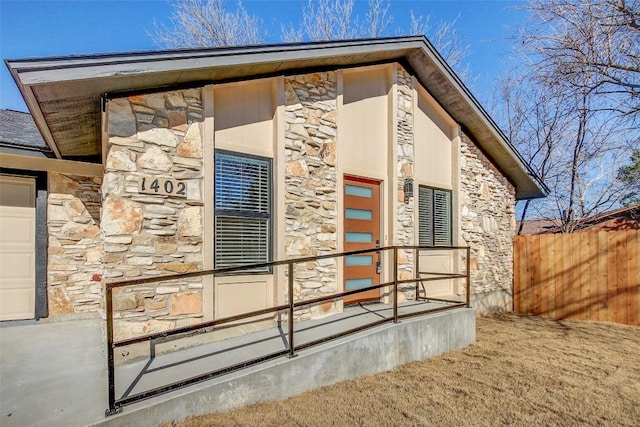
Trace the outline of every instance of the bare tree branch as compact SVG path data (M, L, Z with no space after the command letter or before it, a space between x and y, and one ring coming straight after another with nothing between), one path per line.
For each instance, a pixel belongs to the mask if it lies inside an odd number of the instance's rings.
M568 89L592 92L600 96L600 102L614 104L628 120L637 121L640 110L640 0L594 0L586 2L576 2L572 0L531 0L525 8L530 12L531 18L522 35L523 49L527 51L531 61L532 73L542 82L561 80Z
M236 10L232 12L226 11L224 0L177 0L172 2L173 12L170 18L171 26L159 25L154 22L154 30L146 32L156 44L160 46L174 48L227 46L255 44L260 42L261 22L257 17L249 15L239 0Z

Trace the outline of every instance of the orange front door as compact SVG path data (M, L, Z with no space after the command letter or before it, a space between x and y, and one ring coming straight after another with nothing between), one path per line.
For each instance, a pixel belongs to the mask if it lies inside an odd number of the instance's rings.
M380 245L380 182L363 178L351 177L344 177L344 251L352 251L375 248ZM348 291L368 287L379 283L380 274L379 255L376 251L357 255L344 257L344 290ZM380 297L380 290L376 289L348 296L343 299L345 304L367 301L378 301Z

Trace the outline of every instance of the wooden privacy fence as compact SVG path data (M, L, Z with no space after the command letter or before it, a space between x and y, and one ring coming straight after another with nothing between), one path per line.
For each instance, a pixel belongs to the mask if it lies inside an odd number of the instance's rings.
M530 313L556 319L567 319L607 321L631 325L640 325L640 230L580 232L568 234L553 234L516 236L514 256L514 308L517 313Z

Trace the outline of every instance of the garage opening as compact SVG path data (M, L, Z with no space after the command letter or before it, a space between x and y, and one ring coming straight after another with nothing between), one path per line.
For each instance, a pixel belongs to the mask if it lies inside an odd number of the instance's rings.
M0 175L0 321L31 319L35 317L36 273L35 265L36 259L36 181L34 177L24 177L5 175Z

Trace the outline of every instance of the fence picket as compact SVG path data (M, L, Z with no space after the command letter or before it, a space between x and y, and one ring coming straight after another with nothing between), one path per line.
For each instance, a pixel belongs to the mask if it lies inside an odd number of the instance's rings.
M522 313L531 313L558 319L569 318L623 323L633 325L640 325L640 230L602 231L561 234L516 236L514 243L514 311Z

